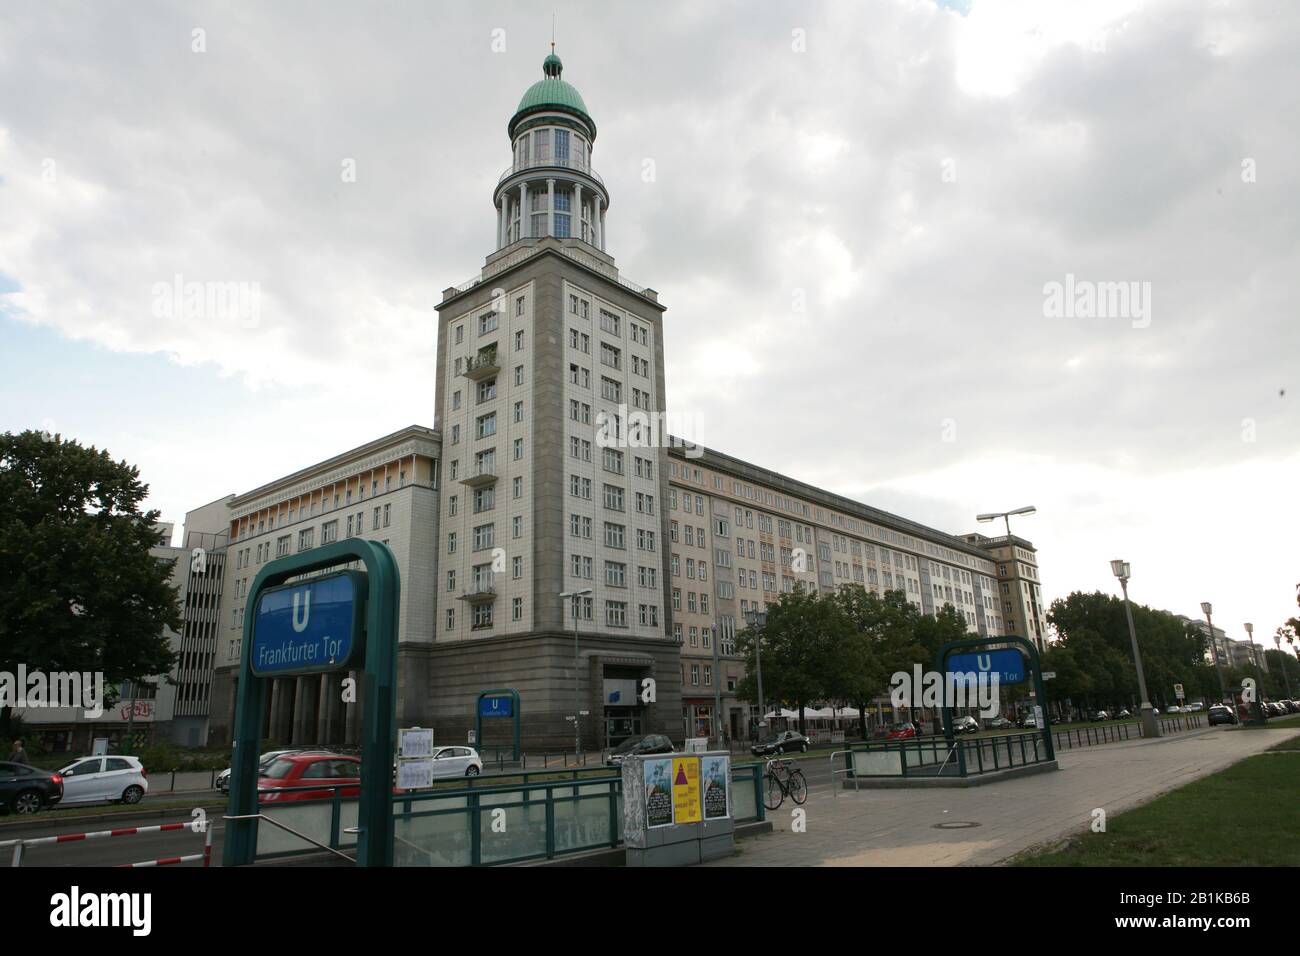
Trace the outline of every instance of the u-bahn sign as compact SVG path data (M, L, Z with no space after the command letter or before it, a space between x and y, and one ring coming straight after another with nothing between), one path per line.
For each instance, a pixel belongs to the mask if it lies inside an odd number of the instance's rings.
M997 673L999 677L999 684L1003 686L1021 683L1026 680L1025 660L1019 649L988 650L981 653L952 654L947 657L947 672L951 674L966 674Z
M319 673L348 668L361 657L364 631L362 618L366 585L365 577L353 571L344 571L310 580L268 589L259 596L254 611L250 664L253 674L260 677L280 677Z

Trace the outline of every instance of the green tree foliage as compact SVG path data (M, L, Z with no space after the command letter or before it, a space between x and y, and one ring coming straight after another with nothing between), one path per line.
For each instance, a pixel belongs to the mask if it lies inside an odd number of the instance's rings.
M148 491L135 467L111 459L109 453L34 431L0 434L0 637L0 669L13 672L21 662L30 670L103 672L106 685L168 672L175 660L162 628L181 626L178 596L170 581L173 565L150 555L150 548L159 544L158 512L138 510Z
M1044 668L1058 673L1046 690L1050 701L1068 698L1075 704L1093 708L1131 705L1138 701L1139 693L1123 599L1101 593L1075 592L1053 603L1046 618L1063 640L1044 654ZM1202 630L1172 614L1136 604L1131 607L1149 693L1155 706L1165 707L1175 703L1174 683L1183 683L1187 699L1218 700L1218 681L1212 664L1206 663L1207 640Z
M828 593L812 593L800 585L769 606L763 636L762 659L764 691L768 704L783 701L799 709L802 729L804 706L817 702L849 703L859 708L863 735L868 702L888 689L891 676L898 671L910 672L916 662L929 669L939 648L945 643L967 637L966 623L952 607L946 605L936 617L927 616L909 603L903 591L886 591L882 596L854 584ZM737 636L738 651L747 661L747 673L738 686L738 694L743 700L758 701L753 632L747 628Z

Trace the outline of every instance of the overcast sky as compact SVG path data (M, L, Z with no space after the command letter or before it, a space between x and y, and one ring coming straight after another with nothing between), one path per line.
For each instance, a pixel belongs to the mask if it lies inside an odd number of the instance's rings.
M832 3L554 3L559 55L599 127L593 161L612 193L606 246L628 278L657 289L664 304L669 411L695 419L709 446L956 534L977 529L974 514L1036 504L1012 529L1036 542L1047 600L1077 589L1116 591L1108 559L1130 559L1134 600L1196 617L1202 599L1215 602L1215 623L1239 639L1248 619L1265 638L1296 608L1300 436L1296 280L1300 273L1300 3L896 0ZM491 190L511 157L505 126L549 49L552 7L534 3L27 3L0 6L0 430L43 427L137 463L166 521L433 415L436 312L441 289L474 277L495 240ZM176 279L256 287L257 313L192 316L159 297ZM1127 313L1085 306L1052 315L1050 289L1073 283L1135 283Z

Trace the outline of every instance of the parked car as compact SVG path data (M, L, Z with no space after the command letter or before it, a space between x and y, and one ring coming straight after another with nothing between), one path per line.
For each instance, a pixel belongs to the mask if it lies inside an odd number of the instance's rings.
M753 745L750 751L756 756L767 756L783 754L791 752L807 752L811 742L807 737L795 731L784 731L772 740Z
M607 763L618 767L628 756L672 753L675 749L669 737L659 734L650 734L640 738L634 737L625 741L610 753Z
M1127 708L1119 710L1114 716L1114 719L1118 720L1131 719L1133 715Z
M1285 716L1290 712L1279 702L1276 701L1270 702L1266 705L1269 708L1270 716Z
M918 737L918 732L916 726L910 722L902 722L891 726L886 735L886 739L908 739Z
M483 769L483 763L478 753L474 748L459 745L444 747L434 754L433 767L433 777L438 778L467 777L479 776Z
M980 729L978 722L974 717L970 716L956 717L953 723L953 731L955 734L966 733L978 733Z
M361 761L358 757L321 752L296 752L279 756L264 769L258 780L259 802L283 802L331 798L337 790L340 797L359 797L360 771ZM318 784L324 789L297 790L292 788L311 787Z
M61 801L63 794L63 777L58 773L52 773L19 763L0 762L0 805L6 812L14 814L33 814L44 808L52 806Z
M1212 726L1219 724L1231 724L1235 725L1239 722L1236 714L1233 709L1225 705L1218 704L1210 707L1208 713L1208 724Z
M1103 722L1111 719L1110 714L1104 710L1098 710L1091 713L1088 719L1093 722Z
M276 758L288 754L302 752L298 750L288 749L267 752L259 757L258 767L259 777ZM217 775L215 782L216 788L223 793L228 792L232 768L226 768Z
M57 771L63 780L62 805L69 805L106 802L111 803L134 804L139 802L148 791L147 774L140 760L135 756L114 755L79 758Z
M1014 729L1015 724L1004 716L997 716L986 721L987 728L993 730L997 730Z
M1191 704L1189 708L1189 712L1197 713L1205 710L1205 705L1203 701L1198 701Z
M1288 699L1286 699L1279 702L1290 713L1295 713L1300 712L1300 705L1295 701Z
M1033 711L1028 711L1019 719L1018 726L1022 729L1037 729L1037 722Z

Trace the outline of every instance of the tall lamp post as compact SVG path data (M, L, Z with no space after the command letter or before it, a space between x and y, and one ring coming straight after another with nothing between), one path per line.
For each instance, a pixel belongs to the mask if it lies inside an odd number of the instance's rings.
M1292 694L1289 682L1285 659L1281 656L1281 642L1287 631L1280 626L1276 631L1274 636L1277 649L1279 653L1279 665L1283 673L1285 686L1288 699L1292 699ZM1288 641L1290 640L1288 635Z
M1119 579L1123 592L1126 617L1130 635L1141 699L1140 711L1142 733L1144 737L1152 738L1161 736L1160 731L1147 690L1140 652L1131 611L1131 605L1127 591L1127 582L1131 574L1131 565L1122 559L1111 560L1112 573Z
M1244 626L1251 646L1251 656L1255 665L1257 680L1254 705L1255 709L1255 722L1260 725L1266 725L1267 719L1263 706L1264 685L1261 659L1253 640L1253 623L1246 622Z
M717 738L720 749L722 741L721 690L721 678L719 656L718 633L717 625L713 623L711 627L712 661L712 674L714 689L714 717L713 724L714 734Z
M579 609L576 598L593 593L592 587L588 587L569 592L561 592L559 596L561 600L569 599L572 603L573 610L574 654L573 718L574 724L575 752L575 760L581 751L579 713L580 715L579 698L580 666L579 661L578 631Z
M1226 684L1217 650L1217 643L1215 639L1211 616L1212 612L1212 604L1208 602L1201 602L1201 608L1206 617L1208 626L1213 658L1221 691L1221 702L1231 705L1226 689Z
M759 722L758 731L760 743L765 739L766 714L761 665L761 645L762 633L766 623L766 613L754 610L745 611L746 622L755 634L756 673L759 702Z

